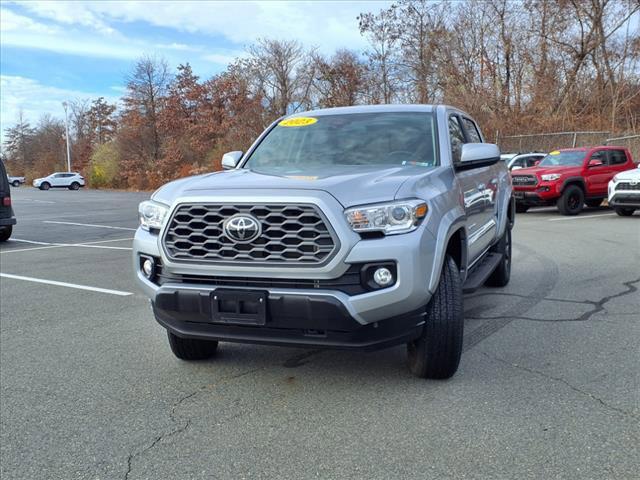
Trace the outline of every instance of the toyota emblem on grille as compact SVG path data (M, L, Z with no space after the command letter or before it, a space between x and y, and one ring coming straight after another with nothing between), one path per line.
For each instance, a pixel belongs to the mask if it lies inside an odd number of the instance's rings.
M257 238L261 233L261 226L258 220L252 216L244 214L238 214L229 218L224 222L223 229L226 236L230 239L236 242L240 242L244 243L249 242Z

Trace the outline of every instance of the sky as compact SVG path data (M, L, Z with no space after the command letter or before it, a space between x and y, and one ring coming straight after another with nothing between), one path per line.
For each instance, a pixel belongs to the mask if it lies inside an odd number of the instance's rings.
M115 102L123 94L124 79L137 59L144 55L164 57L172 68L188 61L197 75L207 78L225 69L228 63L244 53L246 47L260 38L296 39L308 47L317 47L320 52L329 54L342 47L358 50L365 50L365 41L359 34L357 16L364 11L377 11L392 3L385 1L166 1L31 1L0 1L0 124L3 138L5 128L15 123L20 109L33 126L42 114L48 113L59 118L64 116L62 101L102 97Z

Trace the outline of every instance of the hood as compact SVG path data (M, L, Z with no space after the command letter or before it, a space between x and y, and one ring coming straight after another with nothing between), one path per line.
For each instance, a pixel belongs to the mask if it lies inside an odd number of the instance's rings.
M164 186L153 195L154 199L168 203L183 193L195 194L199 191L214 191L247 189L294 190L314 190L327 192L339 201L344 207L393 200L400 187L407 179L418 177L432 169L417 166L384 167L376 166L327 166L322 168L294 171L290 170L285 173L262 173L246 169L229 170L176 181Z
M617 181L632 181L630 180L640 181L640 168L635 168L633 169L621 172L615 175L616 182Z
M536 166L532 167L524 168L512 171L512 176L525 175L535 175L539 177L544 174L555 173L566 175L575 175L579 176L582 171L582 166Z

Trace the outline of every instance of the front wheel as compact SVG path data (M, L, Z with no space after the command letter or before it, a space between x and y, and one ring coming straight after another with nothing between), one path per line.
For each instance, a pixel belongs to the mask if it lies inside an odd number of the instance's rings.
M578 185L568 185L557 202L557 209L564 215L578 215L582 210L584 202L584 192Z
M20 182L17 180L16 180L12 182L12 186L14 187L18 187L20 186Z
M184 338L179 337L170 332L167 332L170 347L175 356L180 359L189 361L196 360L203 360L212 357L216 352L218 345L218 341L208 341L196 339Z
M616 206L615 211L619 216L632 216L635 210L634 208L617 207Z
M75 182L74 182L69 186L69 190L78 190L79 188L79 183Z
M448 255L445 260L439 283L437 288L426 308L426 319L422 334L418 339L407 344L408 365L412 373L419 377L434 379L447 379L454 375L459 365L462 349L464 321L463 308L462 285L458 268L455 261Z
M39 188L42 190L49 190L50 188L50 184L46 182L43 182Z
M13 229L12 225L1 227L0 228L0 242L4 242L8 240L10 237L12 233L12 229Z

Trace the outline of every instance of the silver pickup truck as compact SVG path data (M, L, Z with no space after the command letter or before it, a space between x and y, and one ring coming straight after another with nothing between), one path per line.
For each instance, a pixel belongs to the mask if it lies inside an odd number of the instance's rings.
M162 187L139 206L140 226L135 235L133 259L136 278L150 300L156 320L167 329L170 347L177 357L188 361L213 357L220 341L320 348L375 349L406 343L410 371L423 378L449 378L457 371L463 342L463 293L485 285L501 287L509 282L511 262L511 231L515 217L510 176L496 145L485 143L476 122L464 112L445 105L388 105L337 108L305 112L281 118L266 129L246 153L230 152L222 158L223 171L177 180Z

